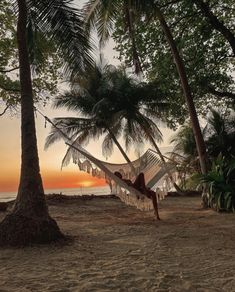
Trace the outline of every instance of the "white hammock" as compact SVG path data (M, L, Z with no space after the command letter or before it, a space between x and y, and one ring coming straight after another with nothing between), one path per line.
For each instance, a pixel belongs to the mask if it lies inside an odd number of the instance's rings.
M121 179L117 177L114 173L116 171L120 172L123 178L128 179L134 181L136 175L128 163L122 164L114 164L99 160L93 156L82 147L76 143L71 144L71 143L66 142L66 144L76 150L77 155L73 155L73 162L78 165L81 171L85 171L93 176L100 178L105 178L107 182L112 183L112 192L118 196L121 200L127 204L135 207L141 210L152 210L153 208L152 200L142 193L134 188L128 185ZM150 188L154 186L165 174L174 168L174 165L168 163L163 167L156 154L154 150L148 149L141 157L134 161L132 163L137 173L143 172L145 177L146 186ZM163 192L159 189L157 195L163 196Z
M137 175L133 173L133 172L128 164L113 164L102 161L98 159L93 156L80 145L77 143L72 142L70 138L58 127L47 117L41 113L38 109L36 109L45 119L55 127L65 140L65 144L77 151L77 155L73 157L75 163L77 163L81 170L87 171L94 176L111 180L115 183L115 193L121 200L127 204L135 207L141 210L154 210L152 200L142 193L136 189L130 186L121 179L114 174L115 171L119 171L123 176L123 178L133 179ZM173 165L167 163L167 165L163 167L160 164L159 160L154 151L149 149L138 159L132 163L137 173L143 172L145 177L146 185L149 187L153 187L167 172L173 168Z

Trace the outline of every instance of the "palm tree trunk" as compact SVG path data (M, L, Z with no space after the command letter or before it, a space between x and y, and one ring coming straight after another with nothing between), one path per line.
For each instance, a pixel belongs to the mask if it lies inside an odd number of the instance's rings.
M47 207L40 172L36 137L36 133L34 116L33 97L32 87L30 66L28 54L26 37L27 13L26 0L17 0L18 6L17 39L18 45L20 72L21 98L21 132L22 136L21 145L22 149L21 162L21 171L19 188L14 208L12 213L6 217L0 225L0 245L28 245L34 243L46 243L63 237L55 221L50 218Z
M192 95L190 87L188 81L186 73L183 62L179 53L171 32L166 22L164 17L159 8L157 8L157 16L160 22L162 29L164 32L171 49L178 72L180 78L181 84L188 107L189 113L194 134L200 163L201 171L203 174L207 174L207 159L205 142L204 141L201 130Z
M17 28L17 36L19 56L20 74L21 96L21 147L22 151L21 162L21 171L19 188L14 210L14 212L18 212L28 216L36 216L47 217L48 212L45 200L42 182L40 174L38 153L37 146L35 124L34 116L33 97L30 66L28 55L28 51L26 43L26 33L27 9L25 1L18 0L19 14Z
M127 162L130 166L134 174L135 172L136 174L136 171L132 163L125 152L120 144L113 133L110 128L107 127L107 129L112 139L120 151Z

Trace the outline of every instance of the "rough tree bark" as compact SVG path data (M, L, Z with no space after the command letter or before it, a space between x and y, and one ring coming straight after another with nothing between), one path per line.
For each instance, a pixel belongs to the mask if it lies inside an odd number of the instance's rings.
M27 14L26 0L17 0L18 6L17 39L18 45L20 72L21 98L21 132L22 136L21 145L22 149L20 182L16 201L12 213L6 216L0 225L0 245L22 246L37 243L48 243L64 237L56 223L49 215L44 193L40 171L36 137L36 133L34 116L33 97L32 87L30 66L27 47L26 36Z

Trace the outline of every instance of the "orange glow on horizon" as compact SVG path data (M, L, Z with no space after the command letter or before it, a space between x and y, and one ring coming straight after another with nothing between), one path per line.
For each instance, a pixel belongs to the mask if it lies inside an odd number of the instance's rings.
M58 189L71 188L90 187L94 187L105 186L106 184L105 179L100 179L93 177L87 173L78 171L78 172L69 171L45 170L41 171L42 176L44 189ZM16 173L6 173L0 177L0 192L12 192L17 191L19 182L19 174L15 172Z
M0 178L0 192L12 192L17 190L19 182L19 174L17 171L13 171L9 169L10 170L6 169L1 175Z
M94 182L90 180L87 180L79 182L77 184L78 187L90 187L94 186Z

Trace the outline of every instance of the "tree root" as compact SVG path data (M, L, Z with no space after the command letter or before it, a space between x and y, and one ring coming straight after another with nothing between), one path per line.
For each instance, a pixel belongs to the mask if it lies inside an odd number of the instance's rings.
M28 217L20 214L12 213L7 215L4 219L0 224L0 246L17 246L15 247L29 246L33 244L46 244L60 240L66 238L61 232L55 220L50 217L42 218L36 218Z

